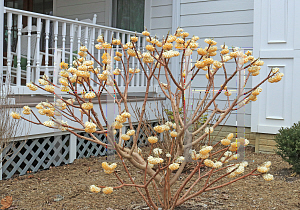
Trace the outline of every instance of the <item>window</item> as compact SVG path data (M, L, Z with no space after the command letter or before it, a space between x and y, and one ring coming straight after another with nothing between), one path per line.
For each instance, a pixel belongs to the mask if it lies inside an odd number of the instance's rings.
M112 26L118 28L133 31L142 32L144 29L144 16L145 0L114 0L112 6L113 10L112 15Z

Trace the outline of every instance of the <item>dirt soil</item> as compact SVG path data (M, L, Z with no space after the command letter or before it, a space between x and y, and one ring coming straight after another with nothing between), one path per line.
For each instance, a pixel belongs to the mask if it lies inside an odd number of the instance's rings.
M105 160L105 157L91 157L93 158L78 159L72 164L56 167L35 173L0 181L0 200L6 196L12 196L13 200L12 206L8 209L96 209L104 210L131 209L148 209L139 194L135 188L129 187L114 190L112 194L106 195L101 192L97 194L89 192L89 186L93 184L107 186L114 186L118 185L117 179L113 174L109 175L104 173L101 167L101 161ZM257 177L249 177L222 188L204 193L200 196L187 201L184 205L176 208L176 210L213 209L300 209L300 179L299 175L293 176L289 165L281 159L278 155L254 153L252 149L247 149L245 158L250 163L245 172L249 172L260 164L268 160L272 162L270 173L274 175L274 180L270 182L265 181L261 176ZM143 172L127 164L136 182L141 184L143 179ZM124 169L119 162L117 167L118 175L128 183L131 183ZM224 181L230 180L230 178L225 178ZM185 174L181 176L184 180Z

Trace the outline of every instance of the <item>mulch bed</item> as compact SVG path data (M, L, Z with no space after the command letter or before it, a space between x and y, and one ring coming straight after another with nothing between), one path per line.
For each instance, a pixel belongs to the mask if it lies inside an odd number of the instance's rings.
M142 199L134 188L128 187L115 190L112 194L106 195L102 193L97 194L89 192L89 186L93 184L97 185L112 186L117 186L117 178L113 175L109 175L104 173L101 167L101 162L106 157L91 157L93 158L79 159L75 160L73 164L53 168L35 173L0 181L0 200L6 196L12 196L13 200L12 206L8 209L101 209L105 210L130 209L148 209ZM211 209L300 209L300 175L293 176L289 165L281 159L278 155L254 153L253 149L247 149L245 158L249 163L246 172L250 171L262 163L268 160L272 161L270 173L274 175L274 180L270 182L264 181L262 177L249 177L222 188L204 193L200 196L187 201L184 205L176 208L176 210ZM143 172L128 164L136 183L141 183L143 176ZM130 181L125 171L119 164L117 168L119 176L129 183ZM182 178L188 176L183 173ZM227 177L224 181L229 180Z

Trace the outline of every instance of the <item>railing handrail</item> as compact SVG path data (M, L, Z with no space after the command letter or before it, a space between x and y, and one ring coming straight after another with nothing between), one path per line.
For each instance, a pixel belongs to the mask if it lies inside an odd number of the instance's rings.
M81 21L73 20L65 18L63 18L55 16L48 15L32 12L26 11L8 7L4 7L4 13L10 12L16 14L21 15L25 15L30 16L35 18L39 18L48 19L54 21L59 21L68 23L73 24L81 25L98 28L109 30L116 32L130 34L135 35L142 36L142 33L135 32L122 29L114 28L97 24L83 22Z

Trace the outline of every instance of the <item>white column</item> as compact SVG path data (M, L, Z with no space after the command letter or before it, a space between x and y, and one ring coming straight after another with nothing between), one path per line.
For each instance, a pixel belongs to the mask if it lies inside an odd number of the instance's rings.
M70 159L69 158L69 163L73 163L73 162L76 158L76 150L77 142L77 138L74 134L70 134L70 149L69 153L70 151L69 155Z
M28 16L27 23L28 32L28 36L27 57L26 75L26 83L30 83L31 79L31 65L30 61L31 57L31 50L35 50L33 49L31 49L31 38L32 22L32 17Z

